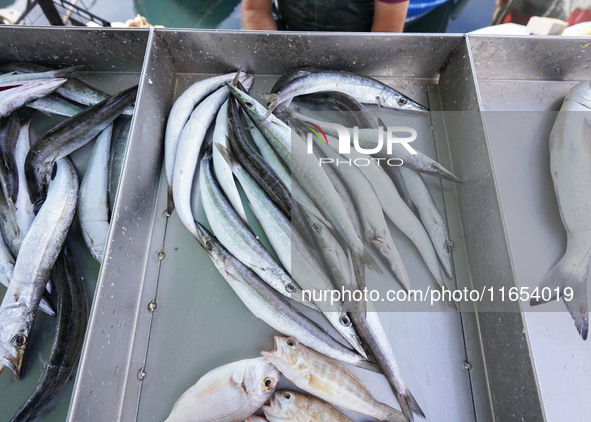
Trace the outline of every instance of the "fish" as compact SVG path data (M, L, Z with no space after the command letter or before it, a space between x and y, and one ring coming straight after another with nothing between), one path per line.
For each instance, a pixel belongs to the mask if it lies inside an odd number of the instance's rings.
M361 239L357 234L343 204L336 190L323 170L318 164L316 157L312 154L306 154L306 142L296 134L292 134L291 129L284 123L276 117L265 118L265 108L252 97L228 84L231 94L239 100L243 108L258 128L270 142L271 145L288 167L293 178L296 179L318 208L343 238L351 249L359 267L363 264L378 267L371 256L367 252Z
M246 215L230 166L221 154L220 149L229 149L228 130L228 108L229 100L226 100L222 105L216 117L215 125L212 137L213 146L212 151L213 165L216 178L234 209L245 223L248 221Z
M108 186L109 204L111 210L115 209L115 200L121 175L127 144L131 126L131 118L126 118L121 122L119 118L115 120L113 132L115 136L113 138L111 152L109 158L109 182Z
M229 131L229 142L232 149L233 153L250 174L278 207L288 218L291 217L291 209L292 207L290 191L273 170L258 154L250 145L247 141L245 133L245 126L241 124L239 117L239 107L236 99L233 96L229 101L229 113L228 117Z
M15 110L21 107L31 101L49 94L53 92L65 83L68 79L59 78L54 79L48 79L28 81L13 83L0 84L0 117L6 117Z
M281 104L289 105L294 97L324 91L338 91L349 95L363 103L377 104L381 106L402 110L424 112L428 109L389 86L373 78L359 74L343 71L326 70L312 73L299 77L284 85L276 94L272 94L272 99L265 117L266 118Z
M226 82L232 81L237 74L234 72L201 80L196 82L186 89L175 101L169 113L165 130L164 147L164 166L170 197L172 197L173 173L178 142L184 127L189 119L196 105L200 103L204 98L218 89ZM240 72L240 81L250 87L245 76ZM168 212L173 212L170 208L173 204L169 204Z
M311 304L302 300L301 289L275 260L255 236L253 232L245 225L226 199L214 178L211 167L211 154L206 154L201 161L200 167L199 180L200 193L205 214L214 234L229 252L260 276L270 286L283 295L307 306L311 306ZM196 224L194 236L198 239L199 235Z
M10 422L24 422L33 420L44 409L48 407L56 396L63 388L70 378L76 368L76 364L80 356L86 330L88 308L83 283L77 272L72 259L65 251L57 259L52 271L53 280L56 281L57 299L56 329L49 353L48 358L33 392L26 400L13 417Z
M351 194L355 207L358 211L364 239L376 248L400 283L406 290L410 290L410 279L398 250L392 238L384 216L380 202L370 183L356 166L335 166L332 167L339 176ZM317 143L316 146L323 156L337 160L344 158L330 146L323 143Z
M0 283L6 287L9 285L13 273L15 260L6 243L3 237L4 236L0 236Z
M267 404L261 408L270 422L279 422L283 421L288 422L351 422L351 420L335 409L321 401L312 397L299 393L287 390L276 391Z
M301 288L308 291L319 290L329 291L334 288L329 278L318 263L297 231L292 230L291 223L277 207L271 199L266 196L262 189L243 167L225 151L221 152L228 159L234 173L240 182L250 202L252 209L264 230L269 240L287 271ZM355 330L348 321L348 317L342 312L342 304L339 300L332 306L327 304L314 302L320 309L331 324L362 356L367 357Z
M13 372L16 378L20 378L23 359L26 349L31 328L52 267L60 252L66 236L75 214L79 186L76 171L67 157L56 161L57 169L53 178L50 182L46 198L22 243L15 265L12 279L0 305L0 372L7 367Z
M303 345L296 338L275 336L275 350L271 352L264 351L260 353L279 370L285 378L292 382L295 386L333 405L345 410L370 416L380 421L391 422L407 422L402 412L383 403L376 401L360 380L341 364Z
M26 106L28 107L49 115L54 115L67 117L71 117L84 110L85 107L81 106L55 94L51 94L29 102Z
M113 126L111 122L97 137L83 178L80 187L78 202L78 217L84 242L96 261L102 263L105 251L109 227L108 182L108 167Z
M585 81L576 85L567 93L556 118L549 137L550 169L561 219L567 235L566 250L563 256L546 274L538 285L538 294L530 299L530 305L535 306L561 297L574 321L576 329L583 340L587 339L589 322L588 301L589 265L591 258L591 222L588 217L591 202L591 81ZM565 289L570 289L572 300L566 300Z
M207 97L196 107L188 121L185 125L178 141L172 177L172 196L177 214L183 224L191 234L196 235L195 221L191 207L191 199L194 177L206 133L222 104L226 101L228 94L227 88L222 87Z
M15 146L19 136L21 124L16 113L11 113L10 115L0 119L0 184L6 198L14 203L18 194L18 176L14 154Z
M45 71L41 72L37 72L25 73L13 71L0 75L0 84L7 83L12 83L26 81L46 79L59 78L63 78L80 69L84 66L80 65L77 65L64 68Z
M53 163L85 145L89 142L120 115L125 108L135 101L137 93L137 85L124 90L109 98L88 108L44 133L31 146L26 158L25 169L32 201L35 204L40 204L45 194L46 181L51 174Z
M408 168L401 166L398 171L411 201L414 207L418 212L422 224L430 238L436 253L443 268L449 278L454 278L454 270L451 243L445 221L439 211L421 175Z
M214 237L198 222L199 235L198 242L209 255L214 265L249 310L257 317L280 333L290 336L297 336L303 344L332 358L355 366L373 371L377 370L375 364L341 344L328 334L319 326L304 314L296 309L244 264L226 250L222 244Z
M177 401L165 422L239 422L250 416L264 404L272 395L280 378L280 373L263 358L252 358L230 363L219 367L202 376L195 384L185 391Z

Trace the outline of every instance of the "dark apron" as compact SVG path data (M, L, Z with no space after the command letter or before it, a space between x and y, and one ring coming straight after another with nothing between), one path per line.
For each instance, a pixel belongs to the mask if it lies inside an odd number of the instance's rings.
M370 31L373 23L374 0L278 0L278 9L282 25L288 30L303 31L361 31L365 32Z

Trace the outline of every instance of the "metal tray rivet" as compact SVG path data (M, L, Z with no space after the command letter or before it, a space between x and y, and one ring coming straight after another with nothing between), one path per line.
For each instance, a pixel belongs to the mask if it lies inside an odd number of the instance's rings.
M470 362L466 361L463 364L463 369L467 371L471 371L472 369L472 364Z
M154 300L153 300L148 303L147 308L149 312L154 312L156 310L157 306L157 302Z
M138 371L137 376L137 377L139 380L143 380L146 376L147 375L144 368L143 367Z
M160 261L164 260L166 256L166 253L164 251L160 251L157 256Z

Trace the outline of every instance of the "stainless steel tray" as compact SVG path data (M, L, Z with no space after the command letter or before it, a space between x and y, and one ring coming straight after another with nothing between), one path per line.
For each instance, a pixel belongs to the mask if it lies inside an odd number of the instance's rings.
M588 38L546 37L499 37L469 36L468 40L478 89L479 103L482 109L493 175L500 204L509 252L510 268L517 286L534 289L546 273L560 258L565 251L566 235L561 222L549 168L549 134L563 99L569 89L579 81L591 79L591 45ZM522 303L524 332L535 371L535 379L542 408L537 420L586 420L591 411L591 404L587 399L591 390L591 361L590 344L579 337L571 317L562 303L545 304L532 309L528 303ZM506 337L506 342L493 349L499 353L497 359L512 360L513 338L500 334L495 341ZM492 396L498 401L504 398Z
M107 258L101 273L89 334L69 420L163 420L180 394L206 372L229 361L255 356L272 346L272 330L249 313L211 264L208 258L175 215L165 216L166 190L161 176L162 142L166 117L175 98L194 80L240 68L257 75L253 92L265 92L280 75L295 66L310 65L358 71L384 80L417 100L430 103L433 111L416 146L466 178L474 165L480 164L479 180L458 185L433 179L429 182L447 219L455 247L454 253L458 288L473 285L472 274L491 259L470 247L489 231L465 225L471 221L463 213L471 207L489 211L492 225L501 223L481 119L464 128L447 121L447 111L479 110L465 39L460 36L268 33L154 30L151 36L140 87L138 117L133 128ZM488 376L499 365L515 371L512 362L485 362L480 330L490 322L477 319L469 306L461 313L449 312L441 303L436 312L382 312L380 316L395 348L404 377L431 421L492 420L492 411ZM395 400L384 379L379 375L355 371L368 385L375 397L395 406ZM407 255L419 287L425 288L431 281L408 243L400 238L403 255ZM521 415L530 413L531 403L523 404L524 395L514 396L513 411L521 404ZM491 240L498 259L507 257L506 243L497 245ZM520 385L529 381L515 378L493 386ZM461 153L455 143L469 139L471 143ZM517 337L513 348L521 348L525 338ZM511 333L523 330L517 319ZM495 272L499 267L489 265L486 271ZM483 186L490 190L485 197L480 190ZM499 282L512 282L497 275Z
M119 90L138 83L149 33L144 30L93 30L82 28L77 29L8 27L2 26L0 30L0 63L24 61L32 61L52 66L61 67L76 65L85 65L78 77L92 85L109 93L115 93ZM54 325L50 318L40 313L33 329L35 336L28 347L24 377L19 381L15 381L8 370L0 375L0 419L9 420L33 390L46 358L53 338ZM89 305L91 304L99 271L99 266L86 249L79 232L77 219L71 229L73 234L70 245L80 274L84 279ZM43 414L43 420L62 421L66 419L74 384L73 378L56 399L50 411ZM81 177L84 171L90 148L84 148L74 154L73 159ZM48 119L35 116L32 128L32 139L47 129ZM2 295L6 288L1 287Z

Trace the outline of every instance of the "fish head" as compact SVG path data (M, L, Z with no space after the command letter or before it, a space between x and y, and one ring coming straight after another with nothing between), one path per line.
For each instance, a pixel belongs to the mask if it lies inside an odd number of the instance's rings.
M584 81L579 83L572 88L570 90L565 97L565 101L569 100L577 103L586 109L591 109L591 81Z
M306 351L305 346L301 345L295 337L287 337L275 336L275 350L271 352L262 351L261 354L279 370L283 374L289 379L296 378L308 372L310 367L306 358Z
M230 91L231 95L241 104L241 106L255 123L264 120L264 116L267 110L263 105L243 91L236 87L232 85L227 83L226 85Z
M268 401L274 392L280 378L280 372L269 362L264 357L256 358L251 360L245 369L242 386L248 396L251 403L256 403L257 407Z
M402 110L418 112L427 112L428 108L425 107L400 93L395 95L391 95L386 98L378 98L378 104L382 104L388 107L393 108L398 110Z
M17 303L4 307L0 311L0 373L6 367L12 371L18 380L21 374L23 359L28 341L29 332L32 325L32 312L25 306L19 303Z
M262 409L268 419L273 421L273 418L279 419L294 420L298 416L299 410L297 403L297 394L291 391L285 390L283 391L276 391L269 401L267 405L263 406Z

